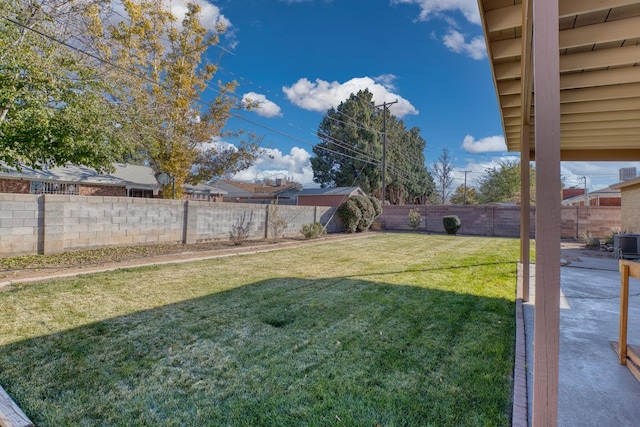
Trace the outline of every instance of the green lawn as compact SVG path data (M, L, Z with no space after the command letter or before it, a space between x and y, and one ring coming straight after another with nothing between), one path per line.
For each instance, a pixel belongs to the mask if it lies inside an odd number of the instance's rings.
M419 234L381 234L373 237L193 263L139 268L12 288L0 293L0 382L37 426L378 426L509 426L514 345L516 268L519 240Z

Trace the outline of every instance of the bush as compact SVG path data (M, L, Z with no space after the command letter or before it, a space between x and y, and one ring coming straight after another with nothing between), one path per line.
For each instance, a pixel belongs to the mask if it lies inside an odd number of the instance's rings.
M282 237L289 225L287 219L281 214L279 205L275 202L268 206L268 227L273 239L274 244L278 238Z
M316 223L302 226L301 232L305 239L315 239L327 234L326 228L319 222L314 222Z
M461 227L461 222L458 216L454 215L443 216L443 225L445 230L448 234L452 234L455 235L460 227Z
M352 196L361 213L361 218L359 222L357 227L357 231L364 232L368 230L376 217L376 211L373 204L368 196Z
M337 208L337 213L344 225L347 232L352 233L358 231L363 232L368 230L377 216L382 213L382 205L378 199L366 196L351 196Z
M416 230L420 225L422 221L422 218L420 212L416 209L410 209L408 214L409 218L409 225L412 229Z
M254 225L253 218L253 212L251 210L249 220L245 225L246 217L246 212L243 212L242 216L238 217L236 224L232 225L230 232L230 241L235 245L241 245L243 241L247 240L249 237L252 229Z
M587 233L583 234L581 239L587 248L599 248L600 246L600 239L597 237L593 237L590 233Z
M356 232L359 223L362 217L361 211L355 201L349 198L338 207L337 213L344 225L345 229L348 233L352 233Z
M376 218L382 214L383 212L383 206L381 201L375 197L369 196L369 200L370 200L375 210L375 216Z
M622 231L617 229L613 229L610 233L605 239L605 243L611 245L613 245L615 236L621 234L627 234L626 230Z

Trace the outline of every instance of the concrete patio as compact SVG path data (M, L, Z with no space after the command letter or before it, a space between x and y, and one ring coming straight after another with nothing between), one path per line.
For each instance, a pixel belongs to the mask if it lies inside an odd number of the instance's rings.
M620 304L620 274L618 270L618 259L581 257L579 261L573 261L561 268L560 367L558 403L558 426L634 426L640 424L640 384L628 369L618 363L618 357L609 342L618 341ZM524 327L526 347L528 425L531 425L532 403L533 330L534 326L535 288L534 266L531 266L531 301L523 303ZM630 278L628 343L640 345L640 281ZM520 424L514 418L514 425Z

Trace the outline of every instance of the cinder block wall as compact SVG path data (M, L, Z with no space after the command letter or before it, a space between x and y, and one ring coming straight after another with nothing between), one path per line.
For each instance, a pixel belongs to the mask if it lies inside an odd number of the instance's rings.
M43 248L42 244L43 196L39 195L21 194L0 194L0 256L10 254L33 254L41 252Z
M250 238L272 238L269 228L269 205L116 197L10 194L2 193L0 197L0 257L42 253L52 253L97 247L163 243L193 243L228 239L230 228L244 217L245 224L251 219L254 224L251 228ZM385 223L386 230L411 230L407 216L410 209L417 209L422 215L421 231L444 233L442 217L446 215L458 215L462 223L460 234L490 236L520 237L520 207L480 206L385 206L383 215L376 220ZM621 215L619 207L564 207L562 211L562 238L580 238L588 234L595 237L606 237L613 230L621 230ZM333 207L289 206L279 205L277 213L286 219L285 237L298 236L303 225L319 222L327 226L328 232L341 232L344 228ZM534 236L535 208L531 208L531 237ZM640 224L635 228L625 224L628 232L640 232ZM638 221L636 214L630 210L627 214L633 220ZM640 189L637 193L640 204Z
M519 237L520 233L520 208L518 207L437 205L421 206L397 206L385 206L383 213L377 220L385 223L385 229L394 230L411 230L408 214L410 209L417 209L422 217L422 223L418 230L434 233L445 233L442 217L449 215L457 215L461 221L460 234L486 236ZM535 208L531 208L531 229L530 236L534 237L535 227Z
M53 197L45 195L45 226L48 222L49 203L62 204L64 214L62 244L64 250L94 247L179 242L183 240L185 222L185 201L143 198L76 196L61 196ZM57 252L57 250L52 251L47 241L49 230L45 228L45 244L46 252Z
M217 203L194 201L117 197L49 195L0 194L0 257L42 253L56 253L73 250L112 246L164 243L193 243L229 239L229 230L244 217L245 224L252 221L250 238L272 237L268 224L269 205ZM344 230L341 221L333 215L335 208L323 207L278 206L278 214L285 218L287 226L283 234L288 237L298 236L303 225L319 221L326 225L329 233Z
M461 221L460 234L488 236L511 237L520 237L520 208L508 206L469 206L442 205L438 206L385 206L383 214L376 220L385 223L385 230L410 230L408 215L410 209L417 209L422 217L422 223L418 230L435 233L445 233L442 218L447 215L457 215ZM580 239L586 235L597 237L607 237L612 231L621 229L621 216L619 207L561 207L561 237ZM535 206L530 208L530 238L535 237ZM640 203L640 188L637 195ZM638 230L640 230L640 220L638 220Z
M622 226L622 221L621 208L616 206L602 206L598 207L586 206L572 206L570 207L563 207L561 211L561 236L581 239L587 236L604 238L610 235L614 231L619 231Z

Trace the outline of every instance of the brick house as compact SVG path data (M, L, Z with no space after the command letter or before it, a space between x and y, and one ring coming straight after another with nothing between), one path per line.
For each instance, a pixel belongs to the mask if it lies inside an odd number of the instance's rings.
M621 206L621 190L610 187L586 193L582 192L581 194L562 200L562 206L597 206L601 207L606 206Z
M91 168L69 164L63 167L44 168L40 170L24 166L20 172L15 168L4 165L0 165L0 193L36 194L59 194L91 196L152 197L157 196L160 187L151 168L144 166L132 165L124 163L114 163L115 172L106 174L100 174L95 170Z
M611 185L610 188L616 189L621 192L621 223L622 229L628 233L640 233L640 215L638 215L640 207L640 177L634 178Z

